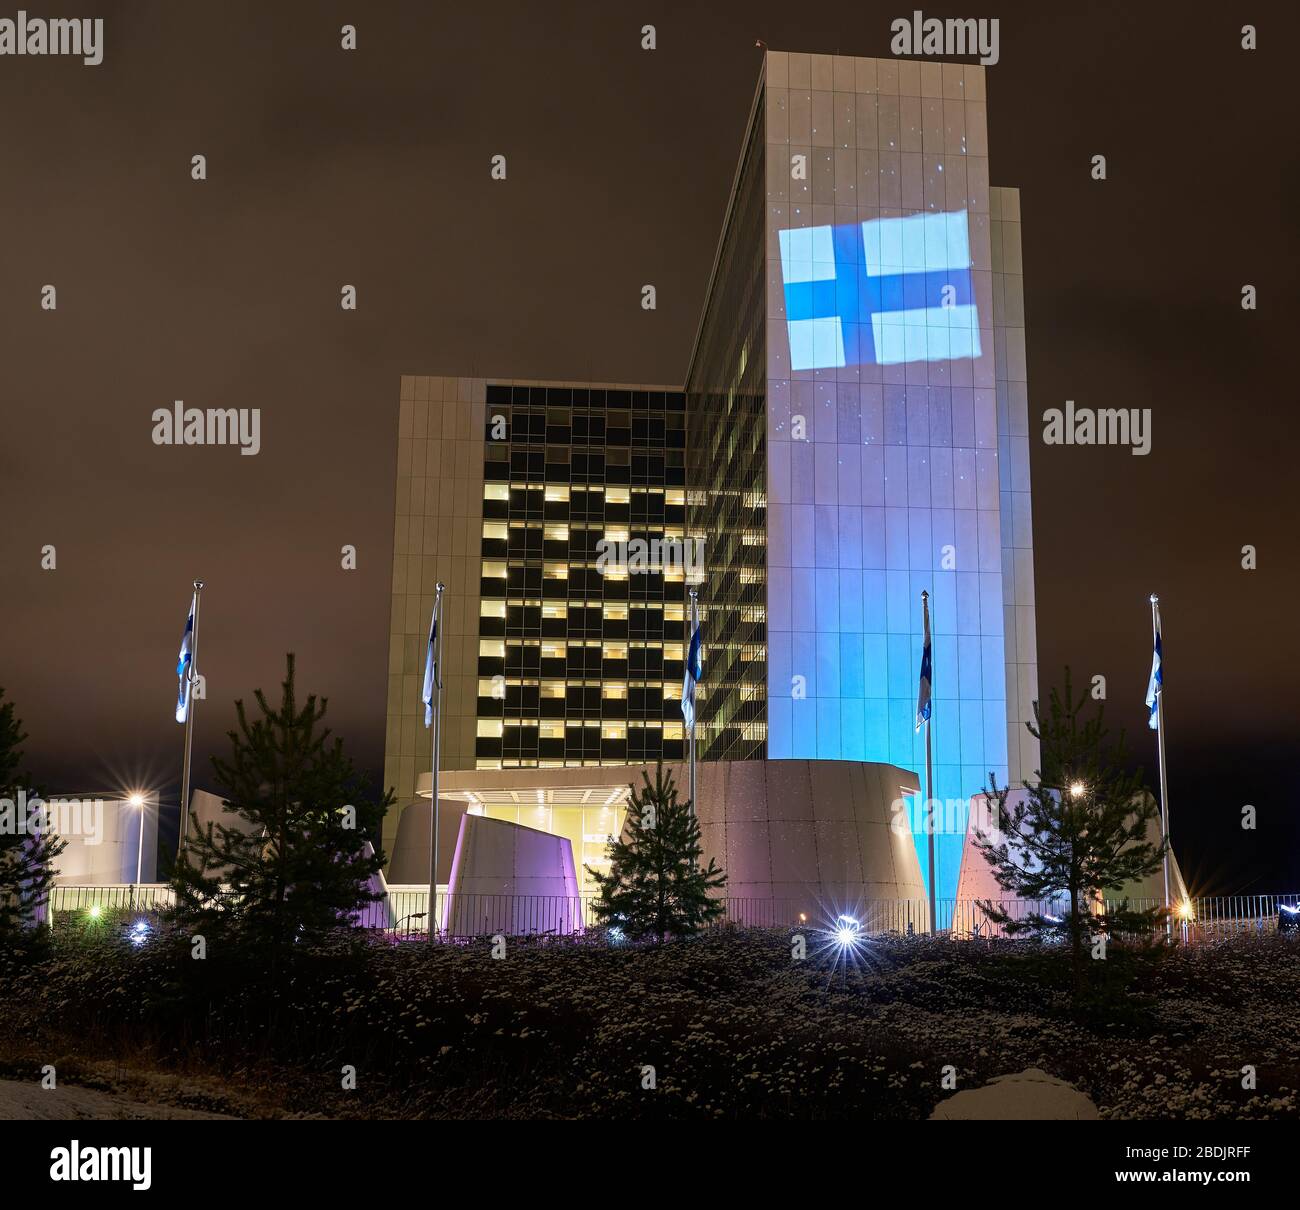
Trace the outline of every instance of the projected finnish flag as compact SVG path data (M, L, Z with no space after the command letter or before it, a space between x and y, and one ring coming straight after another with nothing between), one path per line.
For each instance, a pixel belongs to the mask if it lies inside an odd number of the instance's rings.
M967 216L964 210L840 225L781 230L779 236L792 370L980 357L979 318L973 295Z

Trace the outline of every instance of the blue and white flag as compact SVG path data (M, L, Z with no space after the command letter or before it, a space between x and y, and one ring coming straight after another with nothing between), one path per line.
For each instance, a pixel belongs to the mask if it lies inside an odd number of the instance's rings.
M917 731L931 718L932 649L927 599L923 598L923 626L924 630L922 659L920 672L916 724Z
M1159 730L1159 698L1162 692L1163 684L1161 629L1158 604L1154 608L1155 624L1154 647L1152 664L1147 693L1145 701L1149 712L1149 728Z
M425 707L425 716L424 723L427 728L431 726L433 717L434 690L442 688L441 675L435 656L439 621L439 605L435 602L428 639L422 697Z
M682 712L688 731L694 732L696 714L695 711L696 687L702 676L701 653L701 634L696 601L692 598L691 611L691 634L685 664L685 672L682 697Z
M178 723L186 723L190 706L192 679L193 643L197 594L194 594L182 637L176 669L178 680L178 693L175 710L175 718Z
M974 295L967 214L966 210L881 219L835 226L789 228L779 232L791 370L975 358L981 356L980 319Z

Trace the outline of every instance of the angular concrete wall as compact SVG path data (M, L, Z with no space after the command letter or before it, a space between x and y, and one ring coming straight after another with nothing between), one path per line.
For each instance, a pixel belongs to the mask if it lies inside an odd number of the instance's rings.
M157 879L157 824L159 808L157 795L148 794L143 809L131 806L125 798L80 795L56 796L46 801L52 813L51 824L66 842L65 849L54 862L57 885L77 885L128 884L136 882L137 855L140 859L141 883L152 883Z
M498 932L513 935L542 932L572 933L580 930L582 917L576 873L569 839L490 817L464 814L461 821L441 925L453 936L489 935Z
M811 924L823 924L843 910L855 914L874 901L909 901L912 910L898 909L900 932L910 923L917 932L927 928L926 892L908 820L905 792L917 791L916 775L892 765L849 761L797 760L712 762L697 765L697 806L706 861L713 856L728 874L727 898L752 901L753 923L796 923L804 915ZM685 766L672 766L683 798L689 774Z
M416 799L401 814L392 847L388 855L387 880L392 885L427 885L429 879L430 799ZM462 800L443 798L440 794L439 827L439 865L437 883L441 886L450 882L453 858L460 833L461 823L468 809L468 803Z
M972 796L969 814L969 822L958 883L957 900L963 911L967 902L979 899L1006 900L1009 896L998 883L988 863L973 844L977 827L990 823L998 805L986 794ZM1128 898L1136 906L1147 907L1164 901L1163 871L1158 870L1140 882L1131 883L1108 897L1114 900ZM1175 854L1171 853L1170 872L1170 889L1173 902L1178 903L1188 896ZM1158 843L1162 834L1158 816L1148 824L1148 839L1153 843ZM1008 807L1026 798L1026 790L1008 792ZM1155 801L1147 792L1146 799ZM974 919L983 919L977 912Z

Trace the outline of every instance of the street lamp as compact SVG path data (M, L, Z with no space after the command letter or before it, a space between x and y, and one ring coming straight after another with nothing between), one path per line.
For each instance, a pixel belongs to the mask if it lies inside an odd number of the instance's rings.
M145 796L138 792L132 792L128 798L128 805L139 810L139 820L137 854L137 866L135 884L137 888L141 882L144 821L144 813L146 802Z

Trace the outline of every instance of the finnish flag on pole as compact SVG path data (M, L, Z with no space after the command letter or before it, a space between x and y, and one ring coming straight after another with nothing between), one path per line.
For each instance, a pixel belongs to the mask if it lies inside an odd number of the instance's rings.
M696 685L702 678L701 653L701 634L696 603L693 598L691 610L691 634L687 654L682 699L682 713L688 730L693 732L695 724L695 707Z
M1153 659L1146 698L1146 702L1149 712L1149 728L1159 730L1158 700L1163 688L1162 653L1161 627L1158 604L1155 608L1155 629Z
M438 623L437 606L432 615L427 647L426 664L422 694L425 710L424 726L431 727L433 716L434 688L442 688L440 671L435 662L435 646L437 639Z
M928 601L923 599L923 624L924 630L922 658L919 682L916 728L917 732L931 718L931 698L932 656Z
M175 718L178 723L186 723L190 705L192 656L196 598L198 594L194 594L182 637L176 669L178 680L178 693L175 711Z

